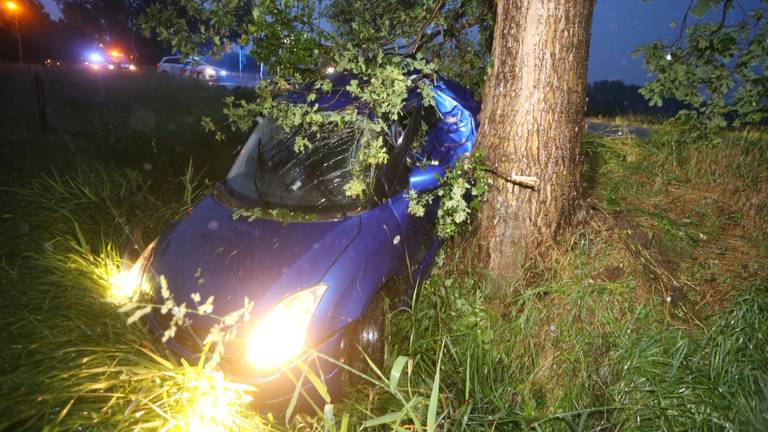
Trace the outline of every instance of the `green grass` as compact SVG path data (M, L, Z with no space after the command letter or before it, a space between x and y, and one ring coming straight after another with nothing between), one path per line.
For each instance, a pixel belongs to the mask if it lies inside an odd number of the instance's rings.
M356 430L362 427L385 430L768 430L768 199L768 140L762 131L734 132L716 144L671 145L663 125L649 141L585 138L586 222L553 246L546 266L528 269L526 281L499 292L486 290L487 276L473 266L462 246L466 239L455 239L420 292L412 309L391 313L386 367L342 401L314 416L300 413L287 422L259 415L242 401L243 391L196 367L177 363L140 324L128 324L119 306L107 301L109 289L104 269L134 243L153 238L210 187L205 178L220 179L240 137L216 144L199 126L200 115L216 115L223 89L158 76L94 78L75 71L45 70L52 132L38 132L35 109L26 82L32 78L16 67L1 67L0 87L13 98L4 108L0 154L9 167L1 173L0 292L0 430L134 430L191 430L196 414L215 403L227 404L229 417L201 427L227 426L233 429ZM137 127L137 106L157 116L153 127Z

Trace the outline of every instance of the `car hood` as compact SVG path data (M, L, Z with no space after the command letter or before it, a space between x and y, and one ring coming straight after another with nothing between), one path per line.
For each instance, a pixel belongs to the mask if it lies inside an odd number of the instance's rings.
M164 276L177 304L184 302L191 304L190 294L199 292L204 302L208 296L214 295L214 314L221 316L243 307L245 296L255 302L257 309L270 306L282 298L319 282L327 270L359 233L360 223L357 216L339 220L311 222L288 222L266 219L233 218L233 211L209 195L189 213L161 236L153 256L151 268L155 274Z

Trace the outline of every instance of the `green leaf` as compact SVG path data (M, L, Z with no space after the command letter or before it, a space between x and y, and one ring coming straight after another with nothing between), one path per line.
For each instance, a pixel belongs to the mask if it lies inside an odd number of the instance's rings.
M297 363L303 374L308 378L320 395L326 403L330 403L331 400L330 395L326 386L314 372L302 362Z
M435 376L429 401L427 420L427 432L434 432L436 425L436 416L439 396L441 361L445 340L443 340L438 358Z
M389 382L389 387L391 392L396 393L397 391L397 387L402 371L408 360L408 356L401 356L396 359L393 365L391 370Z
M397 412L391 412L387 414L368 420L363 423L363 428L367 428L401 421L405 414L401 411Z
M297 382L296 382L293 394L292 395L288 407L287 407L285 416L286 420L290 419L293 412L294 412L297 402L299 393L301 392L303 381L305 375L303 373Z

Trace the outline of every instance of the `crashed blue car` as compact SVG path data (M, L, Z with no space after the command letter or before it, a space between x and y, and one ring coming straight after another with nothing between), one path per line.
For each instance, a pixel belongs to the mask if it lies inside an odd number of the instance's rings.
M480 108L470 91L453 81L440 78L431 80L435 99L427 104L415 87L403 102L401 117L389 123L387 140L390 159L373 174L371 191L364 199L348 197L343 188L352 178L352 169L359 147L355 133L343 129L317 134L310 149L297 155L293 148L295 133L281 129L268 117L259 123L244 146L224 182L160 236L146 256L152 273L163 276L175 299L186 299L198 292L203 299L215 295L215 314L221 316L243 307L245 296L255 303L249 323L225 352L223 367L232 379L258 388L257 403L266 405L289 403L303 370L298 365L315 352L309 366L333 395L339 395L344 385L344 369L330 359L354 366L364 353L375 362L383 361L384 305L398 284L401 296L408 297L428 271L441 244L435 229L436 207L422 218L409 215L407 193L428 191L438 187L440 177L463 155L473 151ZM177 355L190 359L199 357L202 341L213 322L196 316L186 332L181 330L165 344ZM342 110L355 103L355 98L344 90L353 77L338 73L330 77L334 88L315 101L325 111ZM157 311L148 318L151 329L161 335L170 320L170 312L164 315ZM305 398L317 398L316 391L307 379L299 382Z

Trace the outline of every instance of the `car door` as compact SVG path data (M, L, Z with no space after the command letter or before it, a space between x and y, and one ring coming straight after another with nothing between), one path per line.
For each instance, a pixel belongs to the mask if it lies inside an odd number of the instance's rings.
M195 66L193 61L192 59L188 59L184 61L179 65L179 74L182 76L190 76L188 77L194 76L194 70Z
M164 70L171 74L175 75L179 75L180 57L169 57L164 59L162 63L162 70Z
M439 245L435 227L438 205L437 199L429 204L423 216L414 216L408 210L409 202L407 198L409 178L414 171L419 169L422 162L420 155L423 153L424 139L423 129L425 118L420 104L413 109L405 111L404 115L390 126L390 135L393 143L401 143L390 150L390 161L385 170L390 190L399 191L391 197L389 204L399 221L403 235L402 244L407 272L406 278L410 281L413 287L422 278Z

